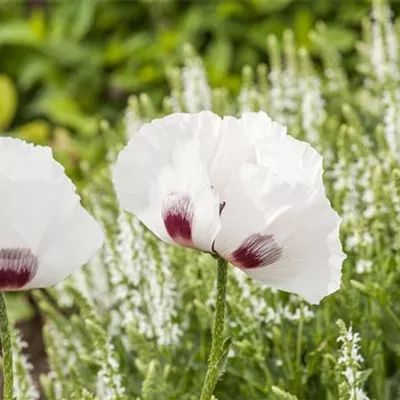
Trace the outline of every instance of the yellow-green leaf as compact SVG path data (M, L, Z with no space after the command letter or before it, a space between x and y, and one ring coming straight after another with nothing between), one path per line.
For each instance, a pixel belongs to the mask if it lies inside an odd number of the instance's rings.
M17 95L17 91L15 85L9 77L5 75L0 75L0 130L7 129L11 123L16 113L18 100Z
M18 127L16 130L19 137L33 143L38 144L47 144L49 140L50 136L51 128L49 123L43 120L36 120Z

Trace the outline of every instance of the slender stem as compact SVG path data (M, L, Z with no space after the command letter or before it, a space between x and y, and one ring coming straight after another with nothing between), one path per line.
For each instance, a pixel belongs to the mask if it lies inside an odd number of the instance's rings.
M10 330L4 293L0 291L0 336L2 352L3 360L3 386L4 400L14 400L13 389L13 363L12 354L11 339Z
M210 400L214 391L217 381L219 377L221 356L223 355L224 333L226 309L227 270L227 262L219 257L218 262L217 293L216 296L216 308L214 316L212 335L212 343L206 376L204 382L200 400Z
M302 337L303 333L304 319L303 312L301 312L301 314L299 322L297 334L296 351L296 360L297 368L300 369L301 367L301 362L302 342Z
M299 322L297 334L296 351L296 380L297 388L300 389L301 387L301 377L302 365L301 363L302 345L303 328L304 324L304 315L302 311L301 313L300 320Z

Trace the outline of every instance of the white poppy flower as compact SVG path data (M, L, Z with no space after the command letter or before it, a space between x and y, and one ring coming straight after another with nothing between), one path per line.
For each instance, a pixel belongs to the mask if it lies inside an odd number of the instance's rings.
M113 179L122 207L137 215L140 220L161 239L169 243L218 254L256 280L268 286L298 294L312 303L317 303L325 296L340 288L341 266L344 258L339 237L339 218L326 197L322 177L322 157L307 144L288 136L284 127L273 121L264 113L246 113L239 119L228 117L221 118L209 111L195 114L174 114L144 125L118 156Z
M75 192L75 187L65 174L62 166L53 159L51 149L47 147L35 146L16 139L2 137L0 141L0 291L7 291L46 287L56 284L89 260L92 255L99 249L103 241L103 234L98 224L81 205L79 196Z

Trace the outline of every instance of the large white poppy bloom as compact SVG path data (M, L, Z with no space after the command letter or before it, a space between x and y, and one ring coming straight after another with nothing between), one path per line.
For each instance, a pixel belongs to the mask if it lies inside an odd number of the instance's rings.
M134 214L161 239L167 242L218 254L256 280L282 290L299 294L311 303L317 303L325 296L340 288L341 266L344 258L339 237L339 218L326 197L322 177L322 157L310 146L287 135L286 128L273 121L264 113L246 113L239 119L228 117L221 118L209 111L196 114L174 114L144 125L120 153L115 167L113 180L122 206Z
M57 283L74 271L73 270L87 262L103 243L103 234L98 224L81 205L79 196L75 192L75 187L65 174L62 166L53 159L51 149L47 147L35 146L16 139L2 137L0 141L0 291L21 290L51 286Z

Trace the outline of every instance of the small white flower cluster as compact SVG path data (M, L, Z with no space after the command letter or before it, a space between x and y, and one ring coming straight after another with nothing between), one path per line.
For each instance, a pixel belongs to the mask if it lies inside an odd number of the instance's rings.
M351 251L355 251L369 246L373 243L373 239L370 233L368 232L358 232L356 231L350 235L347 236L346 241L346 248Z
M346 389L344 389L347 393L349 400L368 400L368 397L362 387L362 382L360 382L362 375L362 371L360 371L360 367L364 360L360 352L360 344L361 339L359 334L353 331L352 327L346 329L343 322L338 322L341 330L341 334L337 340L340 344L341 342L340 356L338 360L338 366L343 377L344 377Z
M296 60L297 57L296 50L293 43L286 43L286 48L289 52L289 54L285 54L284 61L285 61L283 71L282 77L285 77L281 80L282 90L282 104L283 108L282 115L284 117L282 121L285 125L293 127L297 123L298 115L299 103L301 103L301 99L303 92L301 92L302 86L302 81L299 77ZM269 104L273 104L273 100L272 96Z
M379 0L375 0L373 3L373 8L371 13L372 21L372 26L371 61L372 69L378 82L382 84L386 82L389 79L396 81L400 78L398 66L398 51L399 47L392 20L393 18L393 13L387 3Z
M383 96L382 103L384 107L385 112L383 117L385 137L392 154L398 157L400 156L400 145L399 141L400 131L400 118L399 113L400 89L394 89L392 90L387 90L383 91Z
M72 295L68 292L68 286L72 285L80 290L85 296L94 300L95 298L104 299L104 297L98 296L98 290L92 291L89 284L91 275L89 278L88 274L91 274L91 271L96 271L92 276L97 277L103 276L103 271L98 269L96 270L97 263L100 258L100 254L96 254L90 261L86 267L78 269L72 274L68 280L62 281L55 286L55 295L56 295L58 304L63 307L72 307L74 303L74 299Z
M48 361L50 370L46 377L51 388L51 392L55 393L55 398L64 398L68 396L69 389L69 383L65 380L65 376L71 376L79 359L79 355L84 353L85 351L82 344L77 336L72 334L68 325L63 333L59 327L52 323L47 323L44 328L44 338L47 350Z
M317 143L319 138L320 128L325 120L326 116L325 105L321 91L321 83L319 78L315 75L310 75L300 79L300 90L302 94L301 101L301 120L302 130L304 131L306 139L311 143Z
M333 180L333 187L336 192L342 192L344 196L342 208L343 212L343 218L344 224L361 217L367 219L371 219L376 215L377 211L375 207L374 197L374 193L370 186L376 169L382 165L376 155L364 156L361 155L356 161L349 161L343 158L339 160L327 174ZM367 142L365 145L368 146Z
M370 43L364 43L365 51L364 50L365 65L370 70L370 74L366 79L366 84L372 88L379 102L382 106L383 114L382 112L385 139L393 155L398 158L400 155L400 110L399 106L400 96L400 91L398 85L400 80L399 57L399 46L393 22L393 14L388 4L379 0L374 0L371 15L371 39Z
M112 316L110 331L114 334L121 334L121 329L134 326L138 333L149 339L155 339L158 345L172 345L177 343L182 333L180 326L175 322L179 300L179 295L175 286L175 281L171 271L170 261L166 251L166 246L162 243L158 242L151 246L145 238L146 231L137 219L130 218L126 212L120 210L118 220L118 230L117 239L114 252L110 243L106 243L105 250L105 256L103 268L108 270L112 287L110 307Z
M269 95L271 99L274 99L270 105L270 109L269 111L271 114L278 122L283 123L285 122L285 118L284 109L285 105L284 92L281 83L282 83L281 70L274 66L273 66L269 74L270 88Z
M308 305L297 296L290 295L288 301L284 302L276 295L277 291L272 288L261 287L248 278L243 272L238 269L233 269L233 284L228 295L228 304L235 309L235 320L229 320L229 324L232 329L240 327L240 333L244 337L251 331L258 328L260 323L265 324L268 331L266 336L270 336L270 331L273 326L280 326L283 321L296 322L302 321L307 322L311 321L314 317L314 313ZM237 298L241 299L240 303L237 302Z
M357 256L355 272L361 274L371 272L374 261L371 257L371 248L377 240L372 234L371 224L385 216L389 208L395 205L398 199L393 181L390 177L393 168L387 158L387 152L379 151L375 153L363 151L361 146L365 145L364 150L371 148L368 140L362 139L361 145L353 146L354 157L349 157L349 153L339 154L339 160L326 173L327 178L331 180L335 196L340 199L343 225L347 234L345 238L346 249ZM397 221L391 220L381 228L387 230L387 237L390 237L390 230L396 230Z
M33 381L30 373L33 368L32 364L28 360L26 356L23 352L28 346L26 342L21 339L20 334L17 330L12 330L12 346L14 355L13 360L13 370L15 379L14 384L14 394L18 400L38 400L40 396L38 391Z
M357 274L359 274L368 273L372 271L373 262L372 260L364 259L360 259L356 261L356 266L355 270Z
M303 49L298 51L287 37L282 53L274 39L270 43L270 51L275 61L271 66L270 73L263 78L268 82L269 89L266 90L253 82L253 74L250 66L244 69L242 86L238 98L239 110L241 114L259 109L267 111L274 119L290 127L292 134L302 133L307 141L318 147L320 137L320 129L327 116L321 85L321 79L312 67L307 51Z
M211 110L211 91L204 68L203 67L202 60L196 56L188 56L185 61L185 64L182 70L183 96L186 109L188 112L193 113L203 110Z
M119 362L114 357L115 350L113 346L110 342L107 342L104 348L97 350L102 354L98 354L98 359L103 361L97 374L96 385L96 391L98 398L106 400L120 400L124 399L125 391L124 387L122 385L122 378L119 372L120 368Z
M62 383L61 385L62 380L60 378L54 370L51 370L47 375L47 377L52 384L52 392L54 393L54 397L58 399L59 398L63 398L63 397Z
M254 86L250 86L250 87L246 85L247 86L242 86L239 94L238 99L239 109L241 114L245 112L251 111L254 109L254 105L258 102L260 102L260 96L261 96Z
M375 76L379 82L383 82L385 75L385 49L380 20L379 4L375 2L375 6L371 14L373 21L372 25L371 62Z

